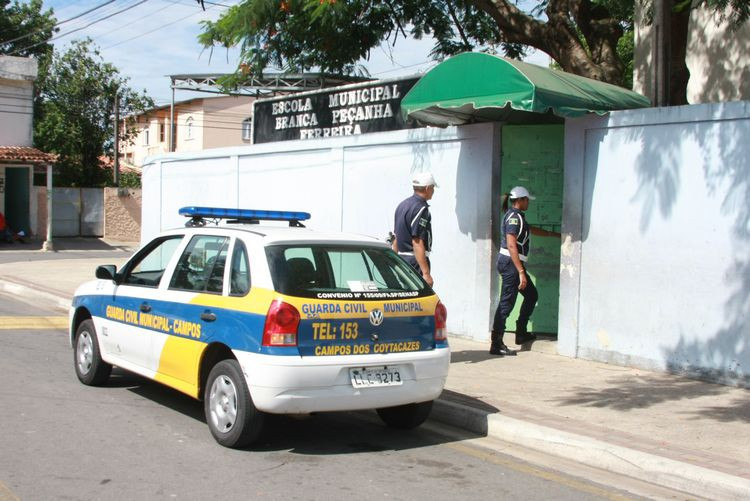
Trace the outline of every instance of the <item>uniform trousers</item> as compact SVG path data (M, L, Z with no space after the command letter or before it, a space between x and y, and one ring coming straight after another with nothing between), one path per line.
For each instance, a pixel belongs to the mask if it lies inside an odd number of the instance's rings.
M518 317L517 324L525 329L528 321L536 305L538 298L538 292L527 272L526 274L527 284L523 290L519 290L518 286L520 282L519 273L509 256L499 254L497 261L497 269L502 278L502 285L500 302L495 312L492 331L498 333L504 333L506 321L513 309L519 292L523 296L523 300Z

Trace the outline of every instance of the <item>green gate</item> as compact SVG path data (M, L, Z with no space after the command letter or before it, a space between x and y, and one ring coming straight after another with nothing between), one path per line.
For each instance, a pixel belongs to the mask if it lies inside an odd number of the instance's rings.
M5 205L4 212L8 225L15 231L25 231L28 235L30 232L30 175L28 167L5 167Z
M560 232L562 218L564 125L539 125L517 126L502 126L501 194L507 193L515 186L520 185L526 187L536 199L531 201L526 216L530 225L553 231ZM529 325L529 332L557 334L558 320L560 258L560 239L553 237L543 237L532 235L528 267L529 273L539 292L539 299ZM520 293L515 306L506 324L506 329L513 331L522 300Z

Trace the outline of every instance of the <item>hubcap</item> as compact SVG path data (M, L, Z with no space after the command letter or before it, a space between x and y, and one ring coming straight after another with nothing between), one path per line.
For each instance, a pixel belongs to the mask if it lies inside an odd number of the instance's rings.
M80 333L77 343L77 364L79 371L83 375L87 375L91 368L93 360L93 342L89 333L85 331Z
M237 415L237 393L236 388L232 380L227 375L221 375L215 379L212 385L209 397L210 418L215 428L219 431L225 433L229 432L233 428Z

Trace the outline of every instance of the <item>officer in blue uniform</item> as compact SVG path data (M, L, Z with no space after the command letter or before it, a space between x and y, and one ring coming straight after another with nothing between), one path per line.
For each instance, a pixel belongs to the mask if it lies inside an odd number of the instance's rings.
M419 172L412 176L413 195L400 203L396 209L394 219L394 229L395 237L392 242L392 248L410 264L424 279L432 287L433 282L429 257L432 244L431 218L428 202L432 197L437 184L432 174L428 172Z
M508 196L511 205L501 220L501 246L497 260L497 269L502 277L501 299L494 316L491 338L490 354L504 356L516 355L515 351L508 348L503 342L506 321L514 307L519 292L524 297L516 324L516 345L535 340L536 336L527 332L527 324L537 302L538 294L536 287L526 272L526 263L528 258L530 234L545 236L561 236L557 233L531 227L526 221L524 212L528 209L529 201L535 199L523 186L517 186L512 189Z

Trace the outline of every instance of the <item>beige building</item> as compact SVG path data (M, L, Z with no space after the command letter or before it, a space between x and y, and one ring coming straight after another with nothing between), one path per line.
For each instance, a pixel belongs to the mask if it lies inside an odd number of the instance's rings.
M253 97L245 96L220 96L192 99L175 103L175 152L191 152L214 148L250 144L252 140L251 118ZM171 108L167 106L155 108L137 117L137 135L128 143L120 144L120 157L125 164L140 167L146 157L169 152L170 144L170 124Z
M704 5L692 11L688 27L688 37L685 61L690 74L687 90L687 101L691 104L745 100L750 100L750 22L744 23L739 29L733 30L725 19ZM636 2L635 18L636 22L634 66L634 91L653 99L652 84L653 80L652 27L644 21L645 14L642 2Z

